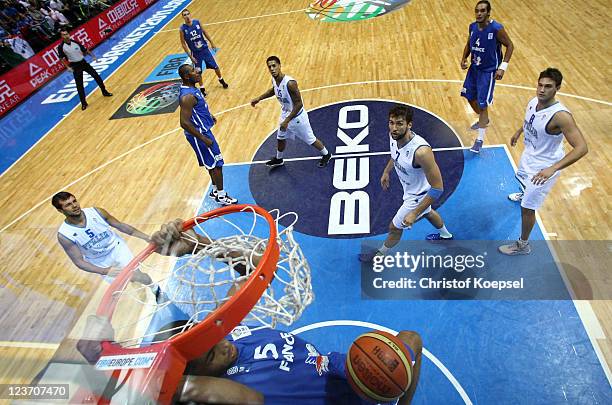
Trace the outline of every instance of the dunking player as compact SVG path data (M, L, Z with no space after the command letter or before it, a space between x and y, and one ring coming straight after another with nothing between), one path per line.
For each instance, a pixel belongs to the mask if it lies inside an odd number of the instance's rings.
M512 194L508 197L514 201L521 201L521 216L522 220L521 235L517 242L499 247L500 252L509 255L529 254L531 250L528 239L535 223L535 212L543 203L545 198L557 180L561 170L571 165L588 153L587 143L568 109L561 103L555 99L556 92L560 89L562 82L562 74L558 69L548 68L540 73L537 88L537 96L530 101L527 106L523 126L511 137L511 146L516 145L521 133L525 132L524 149L516 176L525 192ZM563 140L564 136L573 148L566 156L563 149Z
M280 59L276 56L269 56L266 61L272 80L273 87L250 102L253 107L262 100L271 97L275 95L281 105L281 111L280 124L276 134L277 138L277 155L265 164L271 168L284 165L283 155L286 145L286 139L292 139L297 137L306 143L315 147L322 156L318 163L318 167L326 167L332 156L323 143L315 137L309 121L307 112L303 107L303 102L298 87L297 81L290 76L282 73Z
M312 344L299 337L286 332L268 328L251 329L243 325L235 328L226 339L221 340L208 352L188 363L182 380L177 389L173 403L264 404L322 405L326 404L345 405L364 404L351 389L346 379L345 369L346 355L335 351L324 355ZM194 242L199 247L209 244L209 240L191 230L184 236L182 230L183 220L179 219L163 225L151 238L158 247L158 254L180 256L194 251ZM113 333L112 327L104 318L89 317L87 330L96 330L79 341L77 348L90 363L95 363L101 354L100 341L112 339ZM418 384L422 359L422 340L418 333L404 330L397 335L406 345L413 360L413 376L410 388L400 399L398 405L410 404ZM157 335L156 340L164 340L170 337ZM171 327L178 327L181 322L173 322ZM290 355L291 361L285 359Z
M119 221L104 209L95 207L81 209L80 205L75 196L68 192L62 191L52 197L52 205L65 216L65 220L59 228L57 237L60 244L75 265L82 270L108 277L108 281L115 276L132 260L133 256L129 248L123 239L114 232L112 228L118 229L122 232L139 238L150 243L149 236L130 225ZM147 274L137 270L132 277L132 281L150 285L153 281Z
M453 238L452 234L447 230L441 217L436 211L431 208L432 203L443 194L443 180L431 148L425 139L411 131L413 111L410 107L398 105L389 110L389 130L391 157L384 170L380 180L383 189L388 190L390 183L390 172L394 166L403 188L403 203L397 212L389 226L389 233L383 245L377 251L360 254L359 259L365 262L369 262L377 255L384 255L400 241L404 229L410 229L414 223L424 217L440 232L428 235L426 239L431 240L449 240Z
M229 336L200 357L188 363L186 372L176 394L178 400L182 402L240 404L295 404L313 405L334 404L338 405L371 404L360 399L351 389L347 381L345 371L346 353L333 352L323 355L314 345L299 337L283 331L268 328L252 330L245 326L238 326ZM410 404L417 387L421 363L422 342L418 333L410 331L401 331L397 336L402 340L415 360L413 364L413 380L409 389L397 402L401 405ZM291 362L286 361L283 355L290 348Z
M224 80L220 69L208 46L209 42L212 49L216 48L211 38L201 25L199 20L192 19L189 9L182 10L182 13L185 23L181 25L179 32L181 44L184 50L189 56L195 67L201 70L203 63L205 69L209 68L214 69L220 83L224 88L228 88L228 84ZM202 79L200 76L199 84L203 95L207 96L204 88Z
M228 205L236 203L236 199L229 196L224 189L222 168L224 161L218 144L211 130L217 119L212 115L202 94L196 89L195 85L201 78L201 74L193 66L186 64L179 67L179 74L183 82L179 93L180 116L180 125L184 129L186 138L195 152L199 165L205 167L209 172L212 182L212 191L209 196L221 205Z
M476 21L470 24L468 39L463 52L461 64L462 69L468 69L467 59L471 54L471 61L461 93L468 100L471 107L479 116L479 120L472 125L471 129L478 130L478 136L470 150L475 153L479 153L484 141L486 127L489 123L488 106L492 103L495 80L502 80L513 52L514 46L502 24L494 20L490 20L491 6L488 0L481 0L475 6ZM501 45L506 46L506 53L502 61Z

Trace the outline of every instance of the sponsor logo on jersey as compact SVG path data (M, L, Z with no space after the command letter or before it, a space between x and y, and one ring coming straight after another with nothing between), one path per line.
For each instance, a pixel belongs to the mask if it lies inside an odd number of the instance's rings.
M408 4L410 0L318 0L310 4L305 13L313 20L328 22L343 22L358 21L370 19L384 15L396 10Z
M329 372L329 360L328 356L320 355L314 346L310 344L305 344L308 351L308 356L304 363L314 365L316 369L319 376L321 376L325 373Z
M237 325L231 332L232 339L235 341L248 336L251 336L252 333L248 326L244 325Z

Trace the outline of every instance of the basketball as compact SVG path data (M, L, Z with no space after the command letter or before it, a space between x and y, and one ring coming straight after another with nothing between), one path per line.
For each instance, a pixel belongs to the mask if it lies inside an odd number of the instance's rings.
M394 335L381 331L373 331L361 335L354 341L349 349L346 360L346 373L348 382L356 393L366 400L376 402L390 402L404 394L410 386L412 378L412 360L409 352L402 341Z

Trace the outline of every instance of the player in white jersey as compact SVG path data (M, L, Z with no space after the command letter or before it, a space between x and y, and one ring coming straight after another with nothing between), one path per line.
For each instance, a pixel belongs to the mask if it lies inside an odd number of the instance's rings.
M61 213L67 217L58 230L58 241L72 261L79 269L111 278L115 276L132 260L133 256L125 241L113 231L111 227L118 229L122 232L139 238L150 243L149 236L128 224L120 222L104 209L95 207L82 209L75 196L70 193L61 191L52 197L52 205ZM144 284L152 284L152 279L146 274L137 269L132 277L132 281Z
M384 255L400 241L404 229L410 229L414 223L425 217L439 232L428 235L426 239L431 240L449 240L453 238L452 234L447 230L441 217L431 206L443 193L443 180L430 145L423 138L411 131L413 112L410 107L398 105L389 110L389 129L391 157L383 172L380 182L383 189L388 190L390 183L390 173L394 166L402 185L403 191L403 203L389 225L389 233L383 245L377 251L360 254L359 259L365 262L369 262L377 255Z
M562 81L562 74L558 69L549 68L540 73L537 89L537 97L533 98L527 105L524 124L511 138L511 146L516 145L521 133L525 132L524 150L518 167L517 178L525 192L512 194L508 197L514 201L521 201L521 216L522 220L521 235L517 242L499 247L500 252L509 255L529 254L531 250L528 240L536 220L535 212L543 203L545 198L557 180L561 170L581 159L588 151L587 143L568 109L555 98L556 93L560 88ZM563 150L563 140L564 136L573 148L566 156Z
M286 145L286 140L297 137L306 143L315 147L322 156L318 163L318 167L326 167L332 156L323 143L315 137L309 121L307 112L303 106L303 102L298 87L297 81L288 75L282 73L280 59L276 56L269 56L266 62L270 73L272 77L272 88L250 102L253 107L262 100L275 95L281 105L281 112L279 128L277 131L277 155L265 164L271 168L284 165L283 155Z

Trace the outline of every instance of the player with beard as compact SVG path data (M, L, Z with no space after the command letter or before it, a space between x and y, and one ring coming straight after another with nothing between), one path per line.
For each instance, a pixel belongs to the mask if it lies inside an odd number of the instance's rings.
M141 239L148 243L150 242L149 236L132 226L118 220L103 208L93 207L81 209L80 205L75 196L68 192L62 191L52 196L52 205L66 217L58 231L58 241L72 261L78 268L84 271L101 275L110 282L134 257L126 243L112 228L117 229L124 233ZM132 276L132 281L144 284L151 285L153 292L157 294L157 286L152 284L152 279L146 274L137 269Z
M449 240L453 238L452 234L447 230L441 217L431 206L443 194L443 180L438 166L435 160L431 147L426 140L411 130L412 124L413 111L410 107L398 105L389 110L389 129L391 157L384 170L380 180L383 190L388 190L390 183L390 172L394 166L403 189L403 203L397 212L389 226L389 233L383 245L375 251L359 254L359 260L366 262L372 261L375 255L384 255L400 241L404 229L410 229L412 225L422 218L426 218L438 231L427 236L426 240Z

